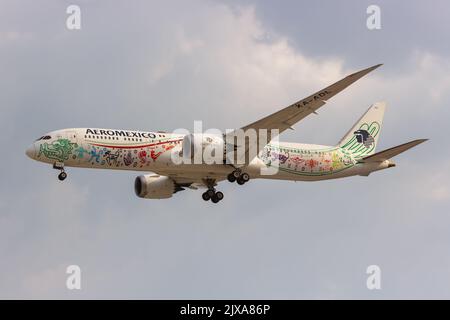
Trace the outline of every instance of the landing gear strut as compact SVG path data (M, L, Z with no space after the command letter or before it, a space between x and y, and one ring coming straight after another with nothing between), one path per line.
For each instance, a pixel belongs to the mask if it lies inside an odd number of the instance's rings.
M207 182L208 190L206 191L202 194L202 199L205 201L209 201L210 199L213 203L217 203L220 201L224 198L224 194L220 191L216 191L216 190L214 187L215 181L211 180L208 180Z
M242 173L240 169L237 169L229 174L227 177L228 181L231 182L235 182L235 181L240 185L242 185L249 181L250 177L248 173Z
M60 173L58 175L58 179L61 181L65 180L67 178L67 174L64 169L64 164L62 163L55 163L53 166L54 169L59 170L60 170Z

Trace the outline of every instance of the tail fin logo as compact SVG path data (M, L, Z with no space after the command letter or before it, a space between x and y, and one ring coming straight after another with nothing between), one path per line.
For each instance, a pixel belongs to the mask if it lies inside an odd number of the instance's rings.
M354 132L354 134L356 139L358 143L362 143L367 149L371 147L374 143L375 141L374 139L367 130L361 129L360 129Z

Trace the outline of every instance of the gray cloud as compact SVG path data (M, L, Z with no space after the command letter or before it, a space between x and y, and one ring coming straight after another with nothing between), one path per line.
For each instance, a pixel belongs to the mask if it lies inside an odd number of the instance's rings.
M382 2L383 30L370 33L365 27L365 3L346 2L338 6L331 1L319 6L287 1L283 6L268 2L225 3L204 1L155 3L137 0L131 4L81 1L83 30L71 33L65 29L65 9L69 2L3 1L0 12L0 96L3 155L2 178L0 185L0 298L429 298L448 298L449 260L447 254L449 196L449 153L446 131L450 87L448 49L442 40L446 28L437 23L442 10L430 11L418 2L410 6ZM54 171L42 164L32 162L23 155L26 146L43 133L57 128L91 126L155 130L185 127L191 130L194 120L201 119L206 126L224 128L243 125L301 98L350 72L383 61L384 66L331 101L316 116L308 118L280 140L328 144L335 143L372 102L385 99L389 103L379 148L386 148L415 138L428 137L431 141L397 158L398 167L365 177L315 183L254 181L240 188L227 183L219 186L227 198L217 206L202 202L199 192L182 192L167 201L147 201L134 197L132 182L138 173L69 169L69 180L59 184ZM84 285L80 293L65 290L65 267L70 264L81 265ZM366 266L377 263L382 269L383 289L377 293L365 289Z

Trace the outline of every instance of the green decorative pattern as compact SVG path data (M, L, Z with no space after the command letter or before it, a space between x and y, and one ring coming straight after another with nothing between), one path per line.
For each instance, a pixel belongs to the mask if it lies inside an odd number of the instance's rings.
M42 154L49 159L58 161L62 162L69 159L69 157L73 150L78 146L76 143L72 143L69 139L60 138L50 144L46 142L40 145L40 148L38 156L39 158Z
M374 143L368 148L363 144L358 142L355 135L349 141L344 144L341 148L347 150L356 158L360 158L371 153L377 145ZM360 130L365 130L375 139L378 134L380 130L380 124L377 122L372 122L370 125L365 123L361 125Z
M269 167L277 167L281 171L296 175L311 176L324 176L333 174L350 168L356 165L359 159L373 152L376 146L376 138L380 131L380 124L374 121L370 124L364 123L360 126L359 130L363 130L370 135L371 144L365 144L357 141L356 133L346 142L342 146L319 149L297 148L272 145L268 145L259 158ZM278 164L273 164L276 159Z
M351 154L345 150L338 147L331 147L320 149L304 149L280 146L268 145L259 158L269 167L273 167L277 168L281 171L287 172L293 174L307 176L326 176L349 168L355 165L356 161L353 159ZM278 165L273 162L278 160Z

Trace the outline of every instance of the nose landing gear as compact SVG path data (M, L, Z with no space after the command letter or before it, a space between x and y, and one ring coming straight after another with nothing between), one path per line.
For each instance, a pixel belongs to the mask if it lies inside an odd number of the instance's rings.
M60 170L60 173L58 174L58 178L60 181L64 181L67 177L67 174L64 169L64 164L62 163L56 163L58 162L54 163L53 168L57 170Z
M60 171L62 172L58 175L58 179L61 181L65 180L67 177L67 173L64 171Z

